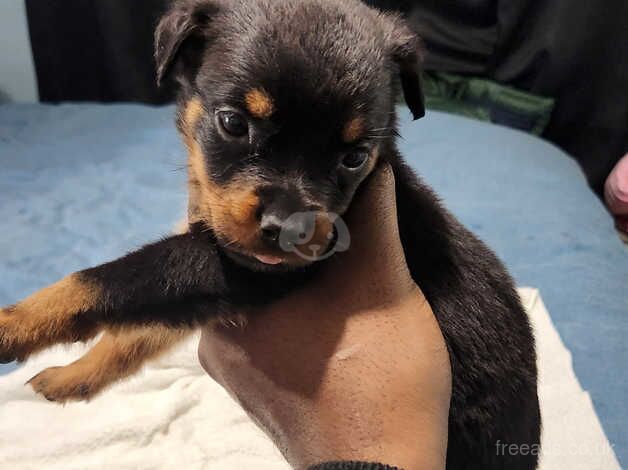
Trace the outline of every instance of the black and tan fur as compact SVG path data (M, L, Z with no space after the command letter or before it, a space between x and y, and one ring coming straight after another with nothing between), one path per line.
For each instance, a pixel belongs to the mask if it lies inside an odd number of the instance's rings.
M391 164L396 182L399 229L412 276L425 293L437 317L449 349L454 374L447 464L450 469L535 469L535 455L497 455L496 442L533 445L539 443L540 419L536 388L536 361L531 329L508 274L492 252L456 220L405 164L395 145L395 107L397 79L414 117L424 115L419 71L420 43L399 18L375 11L353 0L187 0L175 3L162 20L156 33L156 57L159 81L171 76L181 83L177 123L189 156L189 231L162 240L109 263L81 271L0 312L0 356L4 361L25 360L30 354L56 343L87 340L104 330L103 338L82 359L64 367L47 369L30 381L35 390L56 401L90 398L112 382L138 371L144 361L165 351L192 330L216 318L271 301L307 281L323 262L309 263L293 253L283 253L260 227L266 215L312 210L322 213L346 213L357 190L378 163ZM226 107L247 121L247 135L241 138L226 134L218 118ZM323 216L317 217L312 241L327 248L333 227ZM361 153L366 160L357 168L347 169L345 157ZM281 257L280 265L265 264L259 256Z

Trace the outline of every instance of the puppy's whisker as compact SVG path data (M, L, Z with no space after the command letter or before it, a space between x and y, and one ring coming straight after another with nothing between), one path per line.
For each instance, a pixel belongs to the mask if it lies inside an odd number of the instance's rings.
M231 240L225 244L224 243L224 247L229 247L234 245L239 244L240 240L238 239L233 239Z

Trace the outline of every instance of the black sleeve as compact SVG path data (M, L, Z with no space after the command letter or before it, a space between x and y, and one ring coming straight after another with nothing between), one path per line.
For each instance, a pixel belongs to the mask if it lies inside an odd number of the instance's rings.
M379 463L372 463L352 461L337 461L335 462L328 462L319 464L309 467L309 470L402 470L397 467L393 467Z

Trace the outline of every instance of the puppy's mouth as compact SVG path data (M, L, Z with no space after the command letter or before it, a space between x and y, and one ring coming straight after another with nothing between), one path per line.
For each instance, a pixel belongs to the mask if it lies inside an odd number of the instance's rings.
M260 263L273 266L278 265L284 262L285 260L281 257L273 255L257 254L252 254L252 257L259 261Z
M237 262L256 270L289 270L302 268L331 257L334 253L348 249L350 240L348 229L342 220L336 214L328 213L324 219L317 217L318 225L304 226L302 230L294 230L291 226L271 237L261 229L247 234L242 231L224 232L217 233L218 243L225 254Z
M227 256L239 264L256 271L267 271L274 272L289 271L305 267L312 263L303 260L288 253L284 255L272 254L249 251L231 246L223 248Z
M280 252L277 250L269 250L257 247L250 248L228 243L220 243L224 252L232 259L239 263L255 270L268 271L288 271L296 269L303 268L312 264L319 259L315 256L307 256L302 253L310 253L310 251L288 252Z
M288 270L300 267L311 263L304 263L303 260L290 253L279 252L274 250L268 250L258 246L252 247L246 247L238 244L226 242L219 239L219 244L226 255L233 260L240 264L256 270L268 271L283 270Z

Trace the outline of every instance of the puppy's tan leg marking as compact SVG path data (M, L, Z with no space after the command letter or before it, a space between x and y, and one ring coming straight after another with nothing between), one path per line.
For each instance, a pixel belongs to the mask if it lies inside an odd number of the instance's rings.
M17 304L0 310L0 361L23 360L33 353L57 343L85 340L94 336L97 332L97 325L87 319L81 318L80 314L89 311L98 303L101 293L100 287L84 282L77 274L73 274L39 291Z
M61 402L85 400L89 400L108 386L139 371L145 362L162 354L186 337L193 330L168 328L159 326L141 327L143 328L111 330L106 331L98 343L80 359L63 367L54 367L46 369L28 381L35 391L51 401Z

